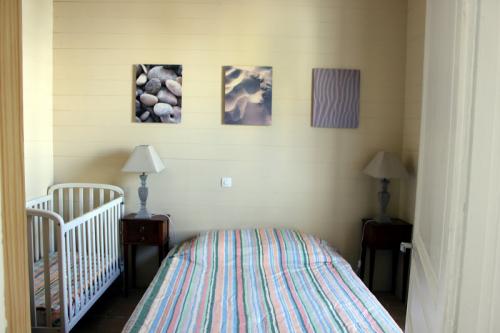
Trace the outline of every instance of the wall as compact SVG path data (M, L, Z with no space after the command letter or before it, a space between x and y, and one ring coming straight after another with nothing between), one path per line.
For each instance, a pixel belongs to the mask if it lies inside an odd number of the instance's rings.
M418 159L420 124L420 117L422 105L422 84L425 30L426 0L408 0L407 27L406 71L405 90L405 104L404 108L403 141L402 156L403 162L410 173L410 177L401 185L400 208L400 216L409 222L413 223L415 211L416 187L416 183Z
M52 0L22 0L23 73L23 101L24 123L25 177L26 197L30 199L45 194L48 186L53 183L53 72L53 9Z
M135 145L147 143L154 145L166 165L166 171L149 177L150 195L148 206L155 212L170 212L173 217L176 242L205 229L277 226L296 228L319 235L333 244L354 264L359 254L360 219L375 213L377 182L360 172L378 150L401 152L406 41L406 2L398 0L367 1L363 0L263 1L145 1L55 1L54 6L54 147L55 181L91 181L118 184L126 189L127 211L136 211L138 204L136 192L138 177L121 173L120 169ZM222 65L273 65L273 123L271 127L221 126ZM179 63L184 65L183 116L181 125L131 123L133 79L132 65L136 63ZM310 127L312 70L316 67L360 68L362 72L361 97L361 120L359 129L318 129ZM233 188L221 189L220 176L233 176ZM396 181L392 187L394 198L400 197ZM398 200L393 200L390 210L398 212Z

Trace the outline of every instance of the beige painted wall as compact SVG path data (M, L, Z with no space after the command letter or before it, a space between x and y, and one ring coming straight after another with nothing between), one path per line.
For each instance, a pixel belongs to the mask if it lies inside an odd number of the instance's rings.
M407 37L405 95L405 99L403 133L403 143L402 154L403 162L410 172L410 177L401 185L400 210L400 216L409 222L413 223L415 211L416 187L416 180L417 174L421 109L422 105L422 83L425 30L426 0L408 0L407 25Z
M23 74L23 102L24 124L25 174L26 199L30 199L45 194L48 186L53 183L53 46L53 7L52 0L22 0Z
M375 212L377 183L361 173L362 168L378 150L402 152L406 38L406 2L398 0L368 1L364 0L262 1L109 1L103 2L59 1L54 2L54 146L55 182L82 181L108 182L125 187L128 212L137 210L138 177L121 173L120 169L135 145L147 143L154 145L166 165L166 171L149 177L150 194L149 207L155 212L172 213L176 242L205 229L277 226L296 228L319 235L341 251L353 264L359 255L360 219ZM271 127L221 126L222 65L273 65L273 123ZM132 65L136 63L179 63L184 65L183 114L182 125L132 123ZM312 71L314 67L360 68L362 72L360 129L316 129L310 127ZM233 176L233 188L221 189L220 176ZM391 211L399 212L398 200L392 200ZM395 199L399 197L397 181L392 188Z

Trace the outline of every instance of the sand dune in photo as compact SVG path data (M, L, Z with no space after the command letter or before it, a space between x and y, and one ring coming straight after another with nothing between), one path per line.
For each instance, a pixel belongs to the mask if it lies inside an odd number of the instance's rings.
M225 96L224 123L229 124L266 125L271 125L272 77L272 67L240 67L224 66Z

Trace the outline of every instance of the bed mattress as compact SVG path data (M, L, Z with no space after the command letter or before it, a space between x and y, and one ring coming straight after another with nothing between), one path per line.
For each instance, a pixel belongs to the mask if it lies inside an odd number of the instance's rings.
M352 270L350 266L340 255L318 239L310 235L290 230L267 229L249 230L216 231L205 233L173 249L163 262L157 274L125 327L123 332L401 332L400 328Z

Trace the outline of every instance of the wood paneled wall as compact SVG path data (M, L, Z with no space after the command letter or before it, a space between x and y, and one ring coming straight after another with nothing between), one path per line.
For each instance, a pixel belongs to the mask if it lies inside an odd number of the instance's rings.
M413 222L415 213L415 209L418 157L420 135L422 99L423 67L425 31L426 0L408 0L407 38L405 92L405 100L403 124L403 135L402 158L404 163L410 172L410 176L403 184L401 188L400 207L400 213L401 217L408 221Z
M26 196L28 200L45 195L49 186L53 184L53 59L53 0L23 0L22 13L23 85L23 103L25 176Z
M406 36L406 0L310 0L274 1L208 0L164 1L112 0L108 1L54 0L54 155L55 181L91 181L112 183L125 187L128 212L136 210L138 177L121 173L121 167L135 145L147 143L155 146L166 166L166 171L148 178L150 193L148 203L151 211L172 213L176 242L206 229L277 226L295 228L319 235L341 250L351 262L355 262L359 253L360 218L375 213L377 182L360 171L378 150L401 152L404 99ZM271 127L221 125L222 65L273 65L273 122ZM133 91L133 64L137 63L184 64L183 111L180 125L132 123ZM311 78L314 67L357 68L361 70L361 114L359 129L311 129ZM398 181L390 185L393 194L392 211L398 212ZM233 176L233 187L227 190L220 187L220 176Z
M8 332L30 332L27 257L26 225L24 187L22 94L21 45L21 0L1 0L0 5L0 148L0 157L1 213L4 265L3 269L5 292L5 304Z

